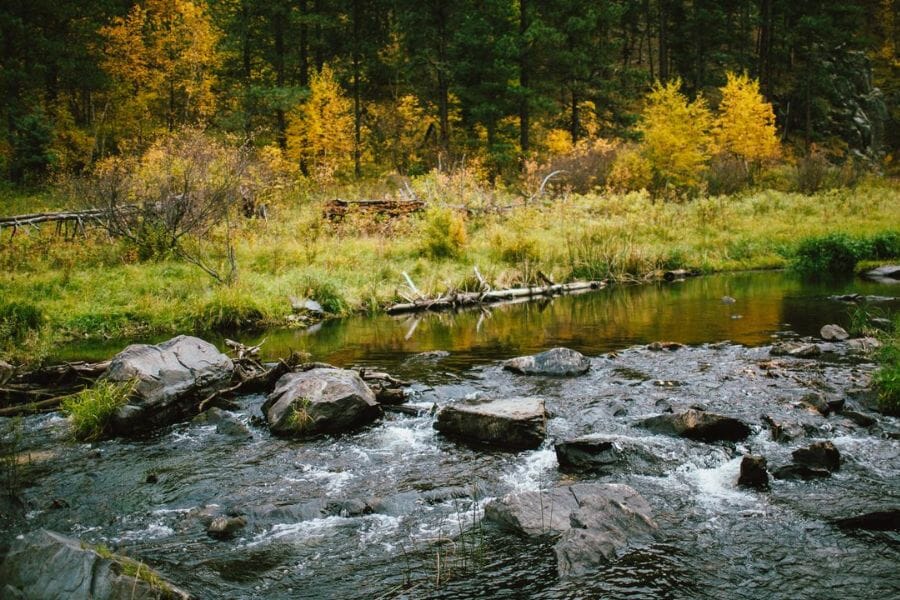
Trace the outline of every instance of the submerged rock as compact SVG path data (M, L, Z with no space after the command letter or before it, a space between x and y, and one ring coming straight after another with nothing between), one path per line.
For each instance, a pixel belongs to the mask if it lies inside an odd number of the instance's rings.
M181 335L157 345L136 344L130 345L112 359L106 375L107 379L114 382L136 381L136 387L127 404L118 410L112 418L109 427L113 433L124 433L148 429L173 422L186 416L208 395L230 385L234 367L233 362L210 343L195 337Z
M800 358L811 358L816 357L822 354L822 347L814 343L792 342L779 342L772 345L770 349L770 355L775 356L790 356Z
M767 462L766 457L750 455L746 455L742 459L738 481L738 486L749 487L759 489L764 489L768 488L769 482L769 478L767 470Z
M836 519L835 524L842 529L860 529L878 531L900 531L900 508L894 508L885 510L875 511L851 517Z
M720 441L739 441L747 438L751 434L751 429L746 423L734 418L697 410L690 409L686 411L674 414L663 414L643 420L637 425L658 433L672 435L709 442Z
M225 540L234 538L237 533L247 525L247 519L243 516L231 517L223 516L219 516L214 518L207 528L207 534L213 538Z
M485 509L485 520L505 530L528 537L559 537L555 547L558 569L561 576L576 575L592 567L609 562L630 546L650 541L657 526L653 520L649 503L631 487L621 484L580 483L569 486L558 487L548 491L530 491L511 494L488 503Z
M512 449L523 449L536 448L542 444L546 433L546 422L547 416L543 399L537 398L511 398L509 399L466 402L447 406L438 413L434 427L442 433L472 441L486 443Z
M832 442L828 441L814 443L807 447L795 450L792 455L795 464L803 465L818 469L824 469L830 472L836 471L840 469L841 456L839 452Z
M382 412L372 391L355 371L331 368L315 368L307 371L287 374L279 379L274 390L262 406L262 411L272 432L284 436L298 436L345 432L369 424L381 416Z
M236 438L248 438L252 437L252 433L248 427L234 414L216 407L213 407L193 419L193 423L215 425L217 433Z
M529 375L566 376L572 376L584 374L590 369L590 360L579 352L566 348L559 347L535 355L518 357L503 362L503 368L517 373Z
M865 414L857 411L851 411L845 410L841 412L841 416L845 417L860 427L865 427L867 428L873 426L877 423L877 420L871 416Z
M601 474L620 473L634 473L648 475L656 475L664 473L669 463L646 448L638 442L626 441L619 438L611 438L591 435L558 442L554 446L560 470L572 472L590 471Z
M46 600L90 599L94 600L189 599L189 594L166 582L152 569L133 560L87 546L78 540L48 530L37 530L14 542L0 567L0 579L6 586L0 593L5 598L32 598Z
M773 473L773 478L781 480L802 480L806 481L812 479L829 477L831 473L827 469L815 468L800 464L789 464L776 469Z
M850 337L848 332L838 325L834 324L829 324L822 327L820 331L820 336L827 341L842 341L846 340Z

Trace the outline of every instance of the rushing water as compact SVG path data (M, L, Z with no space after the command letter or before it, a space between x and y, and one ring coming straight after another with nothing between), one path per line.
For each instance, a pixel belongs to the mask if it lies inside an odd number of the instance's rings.
M877 425L866 430L839 416L822 417L798 406L797 399L813 390L844 399L855 409L868 411L858 387L865 385L873 365L840 350L820 360L780 359L772 366L766 345L776 339L815 334L825 322L849 323L849 306L826 298L835 293L898 295L900 287L861 283L802 284L781 273L752 273L694 279L678 283L615 288L585 295L450 315L358 318L324 323L315 330L258 333L271 357L302 349L317 359L340 365L378 366L411 380L412 405L423 409L419 416L388 414L380 423L351 434L299 442L277 439L256 423L262 396L240 397L238 417L250 426L252 439L234 440L203 424L181 423L145 439L108 441L92 445L66 443L65 421L57 415L26 418L26 444L34 456L24 494L30 512L23 530L45 527L107 545L154 566L175 583L202 598L887 598L900 596L900 537L895 533L845 533L831 524L833 518L900 505L900 422L879 415ZM621 473L599 479L630 484L650 502L660 527L656 543L633 550L587 577L559 580L551 546L499 533L479 524L484 502L512 491L541 489L574 479L558 472L551 440L598 432L645 448L663 463L662 474ZM514 395L544 396L551 415L545 447L512 454L461 445L440 437L432 428L431 407L470 397L504 397ZM765 454L771 468L788 463L792 449L820 439L831 439L843 455L843 468L828 479L810 482L774 481L770 492L745 491L734 485L743 453ZM641 416L697 405L750 422L755 434L739 444L707 444L657 435L632 426ZM500 370L500 358L566 345L592 357L592 371L574 380L521 377ZM249 523L236 540L218 541L206 536L202 512L246 513ZM774 442L760 419L762 413L803 426L806 436L788 444ZM71 358L111 354L120 347L75 347L60 353ZM643 343L669 339L691 345L675 352L650 352ZM445 350L449 355L418 353Z

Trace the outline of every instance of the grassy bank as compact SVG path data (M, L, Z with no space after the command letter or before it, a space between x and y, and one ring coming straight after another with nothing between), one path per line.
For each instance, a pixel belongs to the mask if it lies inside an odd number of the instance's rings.
M567 195L494 214L470 215L442 208L396 222L350 216L341 224L322 220L322 200L353 191L290 194L274 206L269 221L243 220L236 233L235 246L240 278L231 286L218 285L195 266L170 257L140 262L136 249L97 230L72 243L53 236L50 228L11 239L5 231L0 249L0 313L0 356L13 361L33 361L50 354L54 346L67 340L224 329L238 326L287 324L291 311L289 296L316 298L332 314L375 311L398 299L405 271L426 294L476 286L472 267L477 266L494 287L536 282L538 270L557 280L642 277L659 269L686 267L706 272L785 267L804 238L839 232L858 237L871 237L896 229L900 219L900 187L887 182L874 182L851 189L837 189L810 196L772 191L760 191L732 197L703 198L683 203L653 202L644 192L615 195ZM517 198L500 194L486 195L452 187L415 190L432 204L475 207L510 205Z

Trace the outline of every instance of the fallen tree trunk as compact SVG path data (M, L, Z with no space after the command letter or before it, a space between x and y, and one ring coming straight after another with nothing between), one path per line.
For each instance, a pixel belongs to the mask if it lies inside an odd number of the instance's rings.
M19 229L26 227L38 230L43 223L57 223L56 234L64 234L69 238L69 226L73 224L72 238L79 233L84 234L87 223L101 225L115 215L112 209L100 208L92 208L92 209L37 213L33 213L0 218L0 235L6 227L12 230L11 237L15 237ZM114 209L117 214L127 214L135 211L139 208L133 205L127 205Z
M398 314L414 312L445 310L460 307L498 303L512 300L544 296L553 296L582 291L601 289L606 286L606 281L584 281L565 284L557 284L533 287L525 287L479 292L471 292L448 294L440 297L419 299L404 303L394 304L387 309L388 314Z

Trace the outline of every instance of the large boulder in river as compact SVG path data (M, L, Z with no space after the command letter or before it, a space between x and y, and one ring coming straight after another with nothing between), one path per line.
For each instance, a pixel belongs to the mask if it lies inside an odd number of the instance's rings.
M488 503L485 509L485 520L503 529L528 537L559 537L555 549L560 576L575 575L612 560L630 546L650 541L657 526L653 520L649 503L631 487L621 484L580 483L569 486L558 487L547 491L533 491L514 493Z
M841 459L839 452L832 442L828 441L824 441L814 443L807 447L798 449L793 451L792 455L794 463L817 469L824 469L830 472L839 470Z
M374 394L355 371L332 368L316 368L306 371L286 374L277 381L275 388L261 408L273 434L285 436L299 436L342 433L369 424L383 415Z
M868 271L864 274L868 278L883 283L897 283L900 279L900 265L886 265Z
M106 375L107 379L114 382L137 381L134 392L126 404L115 413L110 424L110 430L117 433L148 429L155 426L169 423L184 417L200 402L210 394L226 387L230 384L234 368L233 362L210 343L195 337L181 335L157 345L135 344L127 347L112 359Z
M745 455L741 461L739 477L737 482L739 486L760 489L766 489L769 485L769 478L767 470L767 461L765 457L753 455Z
M525 449L536 448L542 444L546 433L546 422L547 416L543 400L539 398L511 398L499 400L477 401L462 402L445 407L438 414L434 427L442 433L469 441L484 443L510 449Z
M188 599L190 594L164 581L160 575L142 563L85 545L78 540L45 530L39 530L28 534L14 542L0 567L0 597L51 600L71 600Z
M586 373L590 368L590 360L579 352L566 348L559 347L535 355L512 358L503 363L503 368L520 374L554 376L560 377L580 375Z
M640 421L639 426L658 433L689 438L706 442L723 441L738 441L746 439L752 433L750 428L746 423L734 418L692 409L683 412L672 414L663 414Z

